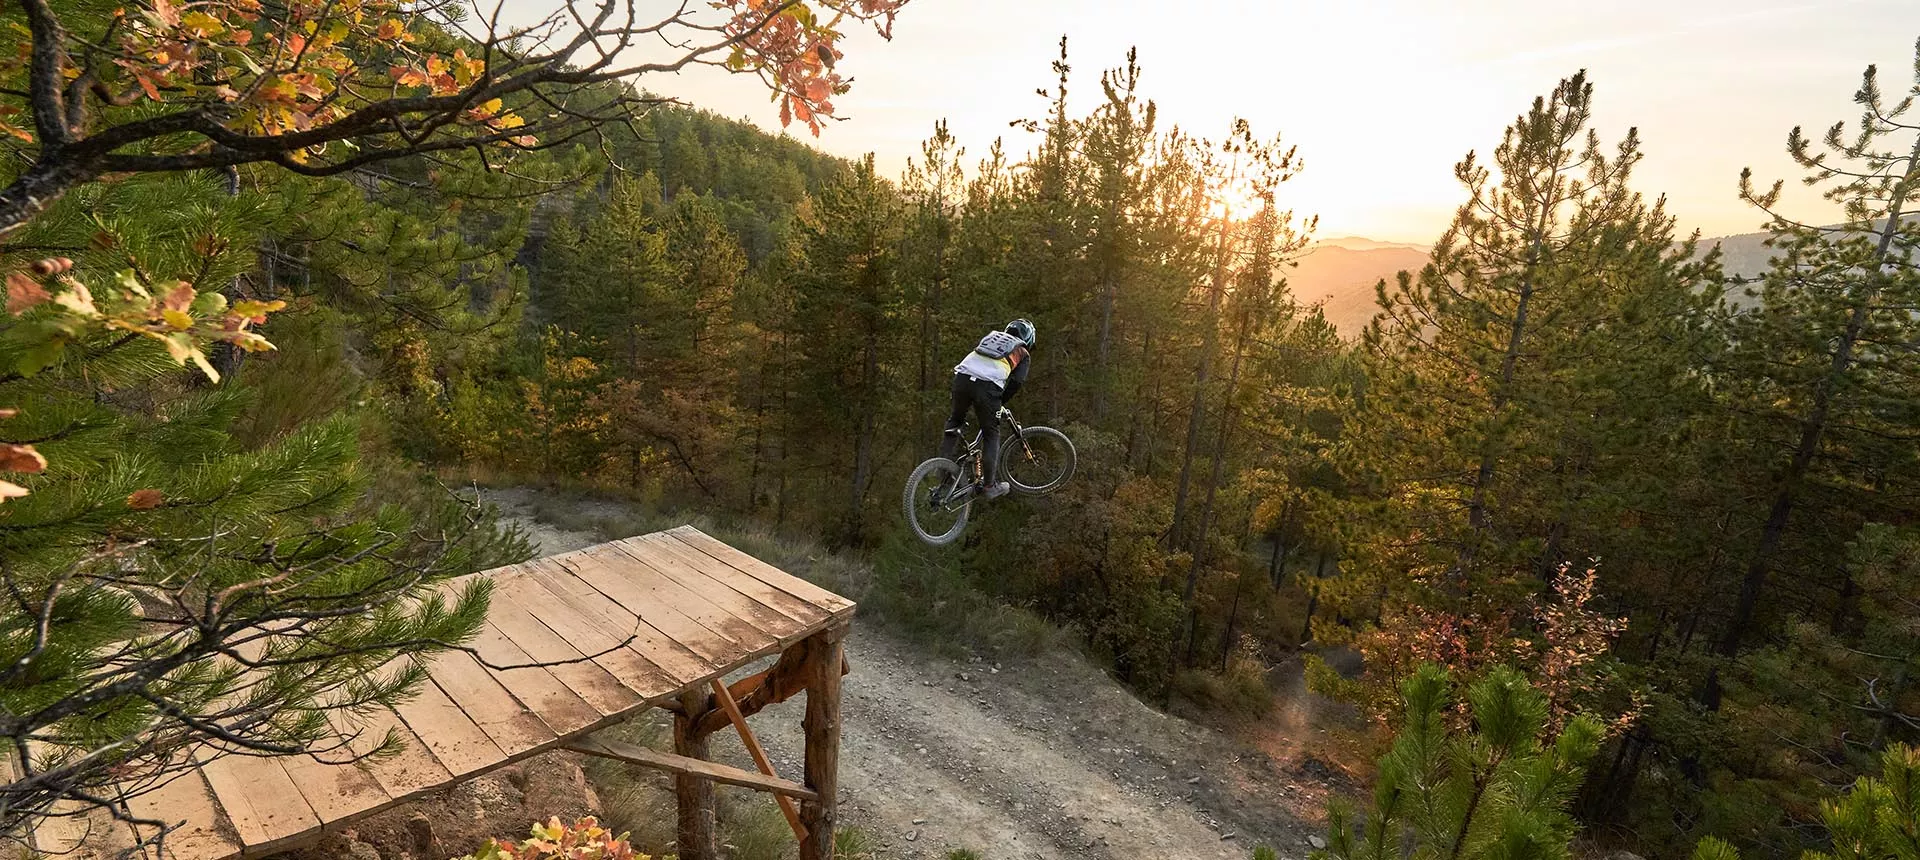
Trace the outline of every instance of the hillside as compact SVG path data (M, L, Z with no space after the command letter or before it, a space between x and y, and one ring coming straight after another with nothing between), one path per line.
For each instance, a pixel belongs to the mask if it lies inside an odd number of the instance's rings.
M1427 249L1418 246L1387 243L1355 237L1318 240L1306 249L1286 278L1294 296L1302 304L1321 303L1326 318L1347 338L1357 337L1371 319L1376 305L1375 285L1402 270L1416 271L1427 262Z
M1295 299L1304 304L1323 302L1323 313L1346 338L1358 337L1376 311L1376 286L1382 279L1391 279L1400 271L1416 271L1427 263L1427 247L1390 243L1358 237L1341 237L1316 241L1307 248L1287 278ZM1773 253L1766 243L1772 234L1758 232L1702 239L1697 254L1703 255L1717 245L1722 253L1722 264L1728 276L1751 279L1765 272Z

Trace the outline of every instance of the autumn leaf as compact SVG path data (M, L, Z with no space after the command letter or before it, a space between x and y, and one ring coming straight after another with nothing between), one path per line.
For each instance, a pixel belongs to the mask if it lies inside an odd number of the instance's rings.
M0 501L4 501L10 499L23 497L29 495L29 491L23 487L8 481L0 480Z
M203 37L214 37L223 34L226 30L225 26L217 19L201 11L192 11L180 17L181 26L196 33Z
M194 288L185 282L178 282L176 286L165 294L162 300L162 305L164 309L172 311L184 311L191 307L196 295Z
M99 316L100 312L95 305L91 293L84 284L73 282L70 289L64 291L54 298L54 302L76 313L86 316Z
M39 473L45 471L47 460L30 445L10 443L0 443L0 472L27 473Z
M50 294L34 279L21 272L9 273L6 279L7 289L7 311L11 314L17 315L50 299Z
M284 300L263 301L250 299L245 299L233 304L232 309L232 314L238 317L246 319L256 324L265 322L267 314L281 310L287 306Z
M141 489L129 495L126 500L127 507L134 510L151 510L158 507L164 500L164 495L157 489Z

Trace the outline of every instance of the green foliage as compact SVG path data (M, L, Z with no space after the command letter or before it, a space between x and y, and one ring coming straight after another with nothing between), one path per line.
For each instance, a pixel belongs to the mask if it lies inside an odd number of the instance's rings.
M1402 686L1404 712L1393 747L1381 761L1372 810L1356 824L1350 810L1337 806L1330 810L1328 848L1309 855L1317 860L1392 860L1406 855L1404 845L1411 845L1412 856L1520 860L1566 858L1577 828L1567 808L1602 737L1601 725L1581 716L1556 733L1547 731L1548 699L1517 673L1500 667L1468 687L1465 703L1455 702L1445 670L1428 664L1418 669Z

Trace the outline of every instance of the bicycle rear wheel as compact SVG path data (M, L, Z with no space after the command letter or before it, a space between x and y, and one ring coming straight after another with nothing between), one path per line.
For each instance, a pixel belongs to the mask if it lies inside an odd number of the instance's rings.
M1070 478L1075 467L1077 453L1070 439L1063 433L1051 427L1023 427L1020 436L1006 440L1000 451L1000 473L1010 484L1013 490L1024 495L1039 495L1055 491Z
M935 546L946 545L958 539L965 527L974 493L971 481L962 481L960 467L952 460L936 457L924 461L911 474L906 483L903 495L903 509L909 526L922 541Z

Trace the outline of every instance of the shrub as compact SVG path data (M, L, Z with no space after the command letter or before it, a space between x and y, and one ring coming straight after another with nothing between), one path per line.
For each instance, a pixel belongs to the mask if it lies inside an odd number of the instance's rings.
M477 851L459 860L538 860L542 858L562 858L566 860L652 860L648 855L637 854L628 843L625 834L615 835L600 826L595 818L588 816L580 819L571 825L564 825L556 816L544 824L535 823L530 830L529 838L518 843L511 843L492 838Z
M1550 705L1548 698L1511 667L1494 667L1467 689L1470 728L1455 726L1450 679L1444 670L1430 664L1419 666L1402 685L1403 721L1391 751L1382 758L1371 811L1356 834L1350 811L1338 803L1329 809L1328 848L1311 853L1312 860L1397 860L1406 855L1402 844L1410 840L1415 857L1447 857L1464 860L1565 860L1577 828L1566 807L1603 735L1603 727L1589 716L1575 716L1555 736L1549 731Z

